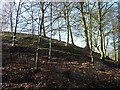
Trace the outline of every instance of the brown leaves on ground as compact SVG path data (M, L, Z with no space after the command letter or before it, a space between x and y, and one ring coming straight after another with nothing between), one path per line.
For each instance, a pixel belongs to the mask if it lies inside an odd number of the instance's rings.
M59 55L59 58L55 57L49 61L47 56L40 56L39 66L38 70L35 70L34 67L35 63L34 58L34 52L31 51L31 50L28 52L22 52L22 49L20 53L19 51L20 49L16 52L9 51L10 47L7 47L3 49L3 74L2 79L3 77L3 83L2 88L5 89L24 89L28 90L33 89L31 90L38 89L46 87L44 88L93 88L98 87L96 88L103 87L120 87L120 68L117 68L109 67L101 62L97 62L97 60L93 63L88 62L86 57L84 58L83 56L80 60L76 60L75 57L68 58L66 58L70 56L63 57L63 56L60 57Z

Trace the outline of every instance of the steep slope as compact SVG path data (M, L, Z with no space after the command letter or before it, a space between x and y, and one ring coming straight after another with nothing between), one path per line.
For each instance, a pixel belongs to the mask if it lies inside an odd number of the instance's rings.
M39 69L37 70L34 69L35 63L35 59L36 42L32 42L38 39L36 37L35 35L32 39L30 35L23 34L19 34L17 40L17 46L14 48L10 45L11 41L11 33L9 34L4 34L3 37L3 45L2 49L3 61L3 77L2 75L3 83L2 88L5 89L26 89L30 90L39 89L44 87L47 88L91 88L112 87L120 87L120 68L116 67L116 63L105 61L107 62L104 62L97 57L100 54L94 53L95 62L93 63L90 62L89 53L89 51L85 49L70 45L69 46L65 46L65 42L60 42L56 40L52 40L53 51L52 52L52 58L50 61L48 58L48 42L49 38L46 38L42 37L42 46L40 50L39 51L40 56L39 57Z

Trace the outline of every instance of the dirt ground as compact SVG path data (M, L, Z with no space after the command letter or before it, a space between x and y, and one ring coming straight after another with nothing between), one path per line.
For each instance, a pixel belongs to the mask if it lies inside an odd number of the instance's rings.
M3 63L2 74L3 72L2 79L3 83L2 85L2 89L12 89L10 90L17 89L17 90L20 89L31 90L43 88L120 88L120 68L111 67L103 64L102 62L97 62L97 61L93 63L89 62L86 57L81 57L79 60L74 57L70 57L70 55L55 57L53 57L50 61L46 55L40 55L39 60L39 67L37 71L35 68L35 59L34 61L35 55L34 50L27 48L24 49L20 47L16 50L13 50L10 46L4 45L3 46ZM71 58L66 58L69 57Z

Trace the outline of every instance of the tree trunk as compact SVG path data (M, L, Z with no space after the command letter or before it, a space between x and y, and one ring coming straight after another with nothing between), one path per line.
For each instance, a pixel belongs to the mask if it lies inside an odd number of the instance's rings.
M39 46L36 50L36 52L35 57L36 55L35 60L35 69L38 69L38 65L39 57Z
M34 23L33 12L32 7L31 5L32 15L32 35L34 35Z
M59 19L58 17L58 25L59 37L59 41L61 41L61 37L60 30Z
M66 46L68 46L69 42L69 31L68 27L69 27L67 23L67 8L65 4L64 5L64 15L65 21L67 28L67 39Z
M59 17L58 19L58 27L59 37L59 41L61 41L60 29ZM59 16L58 10L58 6L57 8L56 6L57 16Z
M118 34L118 44L119 42L118 47L118 62L120 62L120 23L118 25L118 31L119 29ZM118 2L118 22L120 22L120 6L120 2Z
M40 31L40 35L44 36L45 38L46 36L46 35L44 27L44 2L40 2L41 4L41 11L42 15L41 18ZM42 33L42 31L43 31L43 32Z
M115 43L116 38L114 37L116 37L113 31L113 41L114 53L115 61L117 61L117 57L116 50L116 41Z
M38 35L40 35L40 17L39 15L39 19L38 28Z
M65 4L65 9L64 14L67 27L67 44L66 42L67 46L69 43L69 39L71 38L72 45L74 45L74 42L71 29L69 18L68 9L66 5ZM69 37L69 36L70 36L70 37Z
M51 55L52 47L52 28L53 30L52 25L52 1L50 4L50 22L51 30L49 42L49 59L51 59Z
M101 5L100 6L101 2L98 2L98 17L99 27L98 27L100 34L100 48L101 50L100 51L101 57L99 58L104 59L104 55L103 44L103 36L102 25L102 21L101 12L102 14Z
M12 2L10 2L10 24L11 32L13 32L13 20L12 17L13 19L12 10Z
M79 11L81 11L82 19L84 30L84 34L86 45L87 48L90 49L89 42L88 34L86 22L83 11L83 8L84 2L80 2L80 6L81 10Z
M106 57L106 45L105 36L103 32L104 42L104 57Z
M42 7L41 6L41 10L42 16L39 16L39 21L41 17L41 22L39 27L38 28L40 29L38 39L39 37L38 44L35 55L35 69L38 69L39 61L39 49L41 46L41 39L42 35L43 23L44 23L43 20L44 22L43 16L44 12L43 14L44 11L43 6L43 2L40 2Z
M42 27L43 31L43 36L46 37L45 29L44 24L44 9L43 11L43 19L42 17L43 21L42 25L43 23Z
M93 55L93 53L92 48L93 50L92 41L92 21L91 23L92 17L90 13L90 17L89 22L90 20L89 25L89 31L90 29L89 33L90 32L89 36L90 34L89 38L90 36L90 52L91 62L94 62ZM90 10L89 9L89 11L90 11Z
M68 10L67 12L67 19L66 17L67 21L67 28L69 32L67 32L71 34L70 35L72 44L73 46L74 44L72 33L71 28L69 21L70 23L69 19ZM68 34L68 35L69 35L70 34Z
M13 36L12 46L15 47L15 46L16 42L15 44L16 40L16 37L17 27L19 19L19 13L21 2L21 0L20 0L17 11L16 19L15 30Z

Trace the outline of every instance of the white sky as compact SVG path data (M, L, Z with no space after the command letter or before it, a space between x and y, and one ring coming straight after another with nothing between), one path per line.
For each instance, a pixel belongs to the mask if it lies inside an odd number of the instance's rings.
M99 0L24 0L22 0L27 2L30 1L37 1L35 2L40 1L44 1L49 2L47 1L54 2L80 2L84 1L89 2L96 2ZM120 1L120 0L100 0L99 1L106 2L115 2ZM13 0L1 0L0 2L3 1L1 2L6 2L13 1ZM17 2L19 2L19 0L15 0Z
M80 47L85 47L85 42L83 41L83 38L76 38L76 37L74 37L74 42L75 42L75 45L80 46ZM71 2L82 1L82 0L47 0L47 1L61 1L62 2L62 1L65 2L65 1L71 1ZM0 0L0 8L2 8L2 2L8 2L13 0ZM113 1L113 2L120 1L120 0L101 0L106 2L106 1L110 1L110 2ZM66 36L64 35L65 37L62 36L63 38L62 38L62 41L66 41ZM39 0L22 0L28 2L28 1L39 1ZM94 1L98 1L98 0L86 0L86 1L90 1L91 2L93 1L94 2ZM58 39L58 36L57 35L53 38ZM19 2L19 0L15 0L16 2ZM41 0L42 1L42 0ZM45 0L46 1L46 0ZM85 0L84 1L85 1Z

